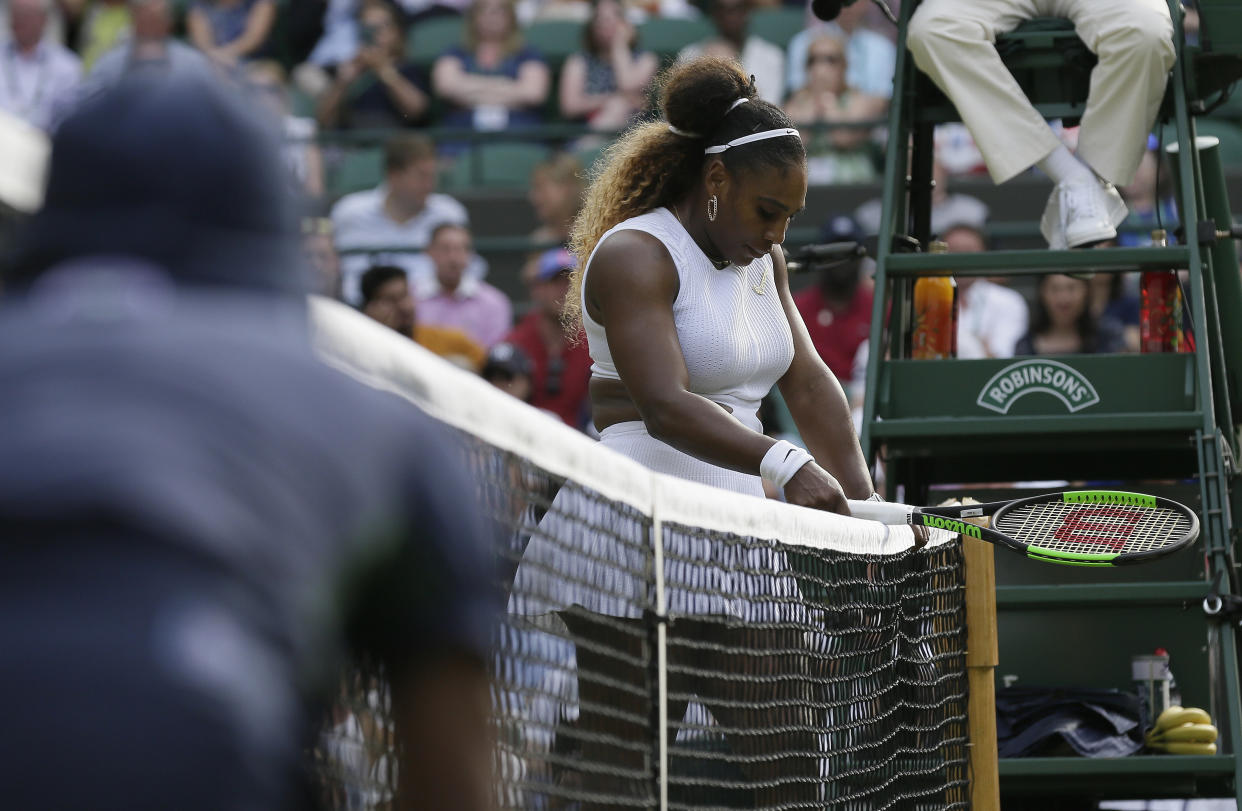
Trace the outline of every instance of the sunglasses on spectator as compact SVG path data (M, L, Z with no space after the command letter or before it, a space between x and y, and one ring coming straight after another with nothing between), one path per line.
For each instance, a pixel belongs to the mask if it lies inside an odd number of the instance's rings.
M807 60L807 65L810 66L820 62L839 65L844 63L845 59L844 54L811 54Z

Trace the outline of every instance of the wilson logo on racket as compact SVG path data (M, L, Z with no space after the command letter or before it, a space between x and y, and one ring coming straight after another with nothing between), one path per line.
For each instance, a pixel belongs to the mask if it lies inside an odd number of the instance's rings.
M1084 409L1098 403L1100 398L1092 383L1076 369L1058 361L1039 359L1031 359L1017 362L1004 367L985 383L977 398L977 405L1005 415L1015 401L1029 394L1038 393L1049 394L1061 401L1070 413Z
M953 533L964 535L978 539L982 536L981 530L978 526L959 520L921 513L919 517L923 525L932 528L943 529Z
M1141 511L1111 506L1080 507L1068 514L1053 532L1054 538L1062 543L1089 546L1102 546L1114 551L1122 550L1144 516Z

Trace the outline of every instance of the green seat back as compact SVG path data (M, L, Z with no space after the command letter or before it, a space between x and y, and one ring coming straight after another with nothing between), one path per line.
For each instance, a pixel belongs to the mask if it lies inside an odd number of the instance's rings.
M343 154L340 161L331 173L328 188L331 197L336 197L344 194L376 187L383 179L383 150L378 147L350 147Z
M526 44L539 51L555 74L570 55L582 49L582 34L584 23L570 20L536 20L523 31Z
M589 176L595 163L610 144L607 142L590 145L585 148L575 150L575 154L585 173Z
M1204 50L1212 53L1242 55L1242 6L1235 0L1198 0L1200 19L1200 43Z
M639 26L638 35L638 45L641 50L652 51L663 57L674 57L684 46L712 36L715 29L707 19L671 19L651 18Z
M455 16L441 16L418 22L411 26L407 34L407 43L406 52L409 59L427 71L436 58L446 49L463 42L464 22L463 18Z
M549 149L543 145L518 142L497 142L493 143L480 143L458 157L447 178L449 186L454 189L501 188L525 188L529 186L531 174L535 166L549 155Z
M805 27L805 12L801 5L794 7L788 6L758 9L750 15L749 33L767 40L783 49L787 48L791 39Z

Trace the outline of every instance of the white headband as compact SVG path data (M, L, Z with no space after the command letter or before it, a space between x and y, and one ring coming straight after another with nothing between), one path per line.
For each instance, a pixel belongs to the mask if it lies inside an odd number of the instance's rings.
M731 148L745 144L770 138L787 136L800 137L799 130L792 128L779 128L759 132L740 137L720 145L711 146L705 149L705 154L715 154L722 153Z

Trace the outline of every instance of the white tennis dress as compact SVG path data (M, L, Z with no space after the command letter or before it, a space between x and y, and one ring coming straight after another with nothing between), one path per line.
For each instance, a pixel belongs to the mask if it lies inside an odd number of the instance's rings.
M757 415L761 400L786 371L794 358L792 335L774 282L771 256L765 255L744 267L716 268L668 208L660 208L621 222L603 235L595 249L619 230L639 230L657 237L668 249L679 276L679 290L672 307L676 331L688 371L690 391L730 408L734 419L754 431L763 430ZM630 538L620 523L601 532L583 531L590 522L591 506L571 503L583 498L578 492L563 489L527 546L515 580L511 610L529 615L577 604L597 613L639 617L650 592L650 539ZM700 566L682 562L676 575L668 578L668 610L674 614L723 614L758 620L765 611L752 604L755 597L788 597L798 592L795 582L787 574L746 580L766 584L756 587L734 582L733 568L785 572L784 555L772 549L731 550L718 544ZM600 443L658 472L741 493L763 497L760 476L724 469L682 452L650 435L641 420L612 425L601 432ZM584 299L582 309L594 377L619 379L603 327L590 317ZM565 538L573 538L577 548L567 549ZM576 573L567 583L564 576L567 569ZM583 274L589 274L593 252Z

